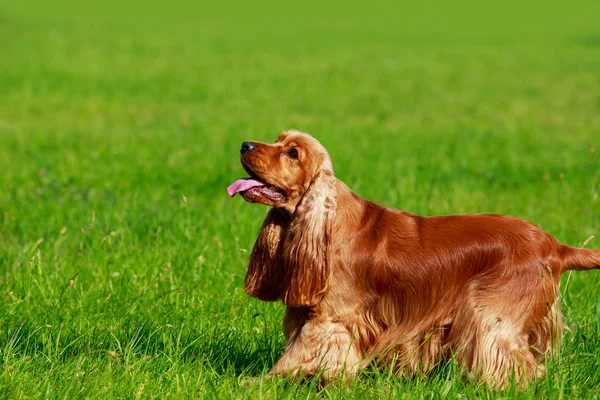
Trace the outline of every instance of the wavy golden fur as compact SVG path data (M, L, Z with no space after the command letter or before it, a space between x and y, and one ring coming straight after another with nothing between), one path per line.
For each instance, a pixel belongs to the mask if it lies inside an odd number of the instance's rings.
M284 354L269 373L310 376L319 373L323 379L349 378L366 365L393 366L400 375L426 372L443 359L453 358L475 376L495 388L501 388L514 378L523 387L533 378L545 374L544 359L547 352L561 343L564 324L557 295L561 273L567 270L600 268L600 251L583 250L560 244L550 235L530 222L509 216L476 214L455 216L423 217L378 205L358 197L341 181L335 178L330 158L323 146L308 134L288 130L273 144L246 141L242 146L241 163L251 177L252 188L236 186L229 194L240 193L248 201L272 206L263 224L250 257L245 286L248 294L264 301L281 300L287 307L283 330L287 340Z

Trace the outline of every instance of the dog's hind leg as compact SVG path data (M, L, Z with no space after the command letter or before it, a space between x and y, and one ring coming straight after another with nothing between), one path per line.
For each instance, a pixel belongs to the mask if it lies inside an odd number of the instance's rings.
M492 388L501 389L513 380L521 387L525 387L530 380L545 375L544 356L551 342L560 343L564 321L555 302L558 282L551 277L541 274L537 276L516 276L519 282L504 281L501 286L487 285L481 281L470 282L466 295L456 307L455 321L461 321L452 325L444 347L448 352L453 354L458 362L468 368L475 376L489 384ZM523 287L523 279L528 279L529 286Z

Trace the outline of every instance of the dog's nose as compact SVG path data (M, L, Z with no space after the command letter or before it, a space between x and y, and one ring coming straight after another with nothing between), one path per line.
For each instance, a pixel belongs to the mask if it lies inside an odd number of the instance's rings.
M244 142L243 141L240 152L242 154L255 150L255 146L250 142L246 142L248 141Z

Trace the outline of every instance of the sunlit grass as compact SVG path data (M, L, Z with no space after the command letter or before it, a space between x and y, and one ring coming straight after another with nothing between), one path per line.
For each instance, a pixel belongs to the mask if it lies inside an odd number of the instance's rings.
M313 382L301 384L264 376L282 352L282 305L251 300L242 290L247 257L267 209L227 197L225 187L244 173L238 162L239 143L247 139L273 141L282 129L297 128L317 136L330 151L337 176L364 198L425 215L483 212L509 214L529 219L565 243L580 246L590 235L597 235L586 247L599 249L600 207L600 42L587 30L558 37L542 32L533 41L465 36L459 39L396 31L390 26L313 23L292 24L251 22L222 26L215 22L178 24L174 19L129 23L55 15L53 19L36 10L7 13L0 20L0 302L0 398L80 397L287 398L310 397L343 398L497 397L484 386L462 379L462 372L450 361L426 376L399 378L385 371L367 370L347 387L338 383L322 389ZM565 313L572 327L558 356L548 361L548 376L521 394L514 386L499 395L533 398L594 397L600 390L599 272L573 273L563 297Z

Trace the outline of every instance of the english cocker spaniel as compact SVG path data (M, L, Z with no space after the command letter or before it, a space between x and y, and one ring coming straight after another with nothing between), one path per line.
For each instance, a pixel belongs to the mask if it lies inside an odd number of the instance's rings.
M272 206L263 224L249 259L245 288L248 294L264 301L281 300L287 309L283 324L286 341L285 352L269 373L308 376L317 374L325 381L352 376L367 365L391 366L401 375L428 371L443 359L453 358L473 375L495 388L502 388L514 378L523 387L534 377L545 375L544 355L561 343L564 324L557 297L560 275L567 270L600 269L600 251L579 249L561 244L534 224L514 217L482 214L424 217L378 205L360 198L335 176L328 152L315 138L297 131L282 133L274 144L245 141L241 148L241 164L250 177L238 180L227 189L230 197L238 193L247 201Z

